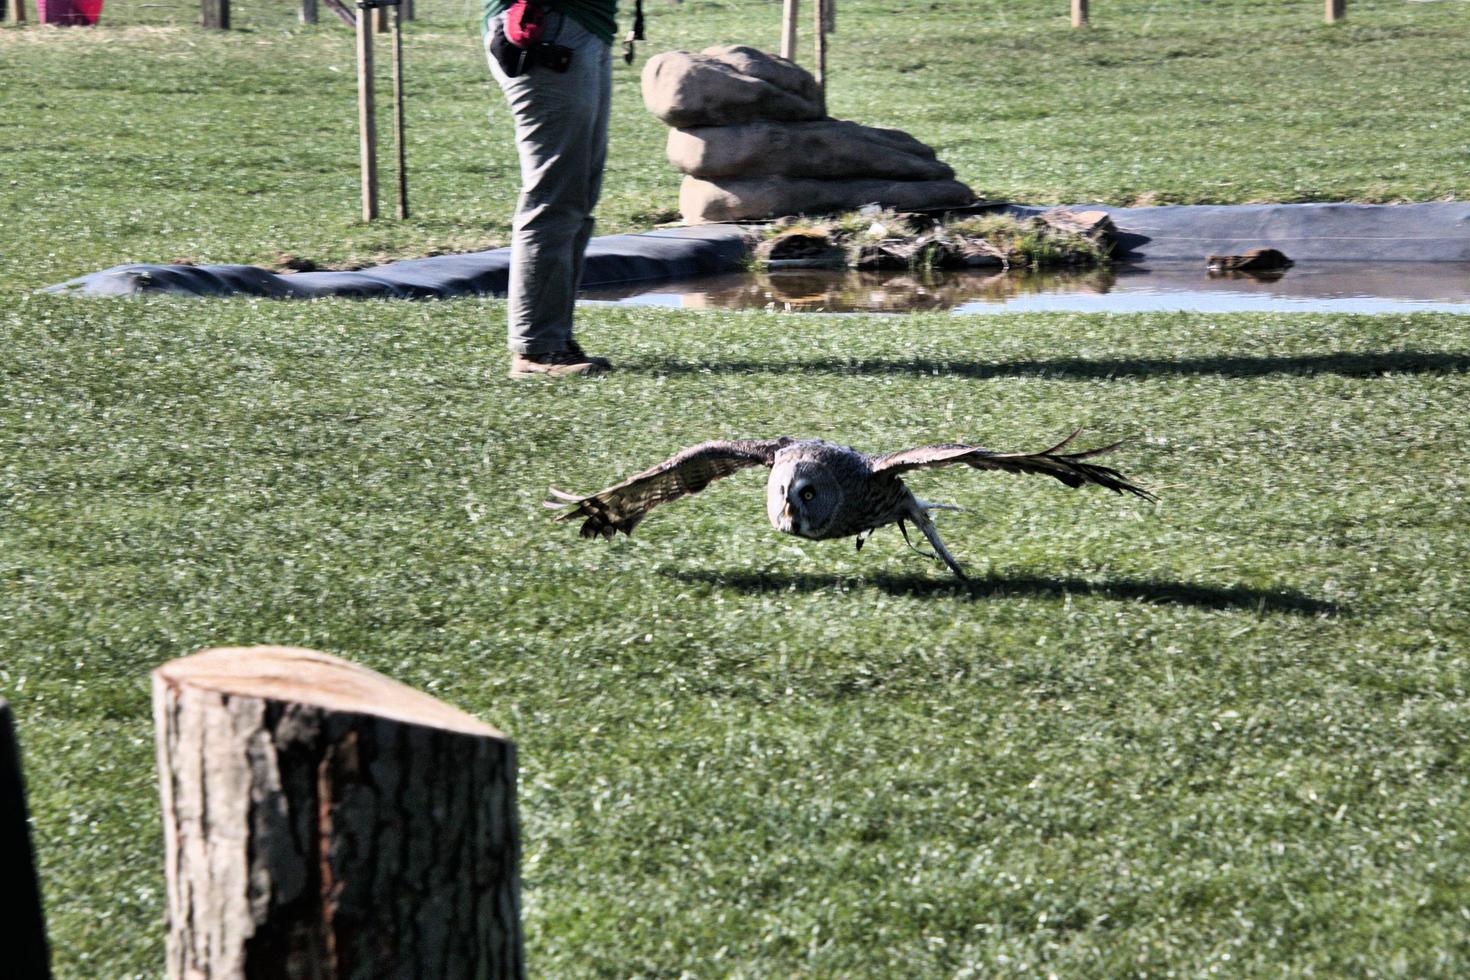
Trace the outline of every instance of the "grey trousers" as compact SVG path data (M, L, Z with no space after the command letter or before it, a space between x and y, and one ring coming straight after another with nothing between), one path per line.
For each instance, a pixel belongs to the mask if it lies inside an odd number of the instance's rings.
M574 50L570 69L563 74L540 66L514 78L507 77L489 51L489 41L503 14L492 20L485 40L490 69L505 96L513 117L521 174L521 189L513 221L508 296L508 341L511 351L527 355L564 351L572 341L574 303L606 161L611 90L610 46L572 19L554 11L548 15L546 39Z

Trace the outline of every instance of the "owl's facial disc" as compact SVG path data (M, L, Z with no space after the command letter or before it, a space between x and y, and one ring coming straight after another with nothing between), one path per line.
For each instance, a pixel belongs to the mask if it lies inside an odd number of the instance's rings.
M829 474L822 467L802 461L788 468L777 466L768 483L768 516L773 527L782 532L813 539L818 538L831 522L836 501L840 497Z

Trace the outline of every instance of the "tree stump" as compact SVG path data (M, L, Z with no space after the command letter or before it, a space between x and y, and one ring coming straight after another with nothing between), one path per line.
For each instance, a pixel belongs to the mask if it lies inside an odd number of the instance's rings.
M49 961L41 899L30 841L20 756L8 703L0 699L0 882L4 882L12 910L6 917L3 967L0 972L17 980L44 980L50 976Z
M519 843L514 746L501 732L421 692L338 658L300 648L258 647L210 650L164 664L153 672L153 699L165 836L169 923L167 969L170 978L283 977L323 980L388 976L517 978L525 976L519 914Z

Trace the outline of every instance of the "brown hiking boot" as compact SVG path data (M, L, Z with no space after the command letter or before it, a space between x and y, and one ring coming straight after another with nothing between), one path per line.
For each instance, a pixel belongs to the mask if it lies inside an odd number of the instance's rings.
M564 376L597 374L611 369L612 365L607 359L587 355L574 340L563 351L535 354L513 354L509 377L529 377L541 375L556 377Z

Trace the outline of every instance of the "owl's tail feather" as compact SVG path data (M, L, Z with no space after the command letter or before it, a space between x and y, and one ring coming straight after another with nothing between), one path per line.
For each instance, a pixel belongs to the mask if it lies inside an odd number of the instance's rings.
M957 577L963 580L968 580L958 562L950 553L940 538L936 527L928 512L932 510L961 510L953 505L937 505L914 499L914 504L907 516L924 535L934 550L934 555L943 561ZM897 524L908 545L918 551L909 538L904 520L900 519Z

